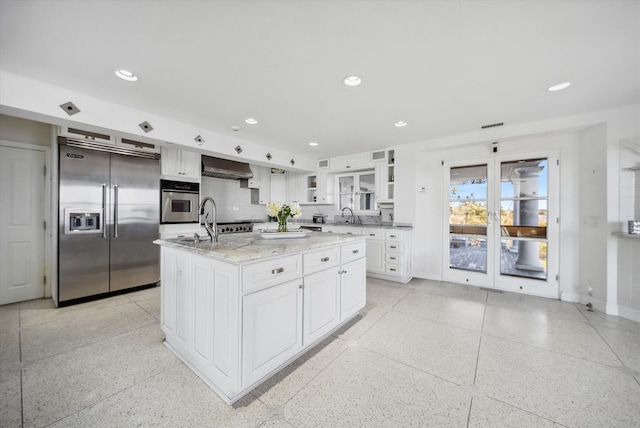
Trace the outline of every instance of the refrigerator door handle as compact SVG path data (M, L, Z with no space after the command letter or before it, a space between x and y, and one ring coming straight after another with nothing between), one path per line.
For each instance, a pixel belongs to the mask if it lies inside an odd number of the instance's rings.
M102 236L105 240L107 238L106 223L106 185L104 182L102 185L102 207L101 220Z
M120 187L116 184L113 186L114 190L114 205L113 203L114 213L113 217L114 221L114 232L113 236L114 238L118 238L118 187Z

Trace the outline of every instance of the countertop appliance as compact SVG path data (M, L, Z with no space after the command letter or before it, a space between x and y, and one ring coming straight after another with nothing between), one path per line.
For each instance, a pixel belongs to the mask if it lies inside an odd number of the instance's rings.
M185 182L166 180L160 180L160 203L161 215L160 224L198 223L199 219L199 183Z
M111 153L108 146L59 138L59 193L58 272L58 304L62 306L84 300L91 296L97 296L145 285L156 284L159 280L159 250L153 241L158 238L159 220L159 154L131 151L124 154Z
M324 220L325 216L321 214L313 214L312 221L314 223L324 223Z

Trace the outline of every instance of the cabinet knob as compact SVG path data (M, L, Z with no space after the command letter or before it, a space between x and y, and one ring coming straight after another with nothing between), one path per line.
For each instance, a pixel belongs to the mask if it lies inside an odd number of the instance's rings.
M360 252L358 251L360 250L356 249L351 252L354 254L356 254Z
M299 287L299 289L304 289L304 285L302 284L300 284Z

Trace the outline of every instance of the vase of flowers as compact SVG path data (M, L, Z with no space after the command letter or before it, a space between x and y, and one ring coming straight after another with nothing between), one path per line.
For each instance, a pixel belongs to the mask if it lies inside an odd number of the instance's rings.
M278 232L287 232L287 221L290 217L295 219L301 215L301 209L299 203L293 202L288 204L284 204L277 201L272 201L267 204L266 208L267 214L271 217L276 218L278 223Z

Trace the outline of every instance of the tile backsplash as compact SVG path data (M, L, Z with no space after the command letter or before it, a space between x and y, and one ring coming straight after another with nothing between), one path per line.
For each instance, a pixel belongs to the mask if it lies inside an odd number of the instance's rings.
M213 198L216 204L218 222L226 222L242 220L267 220L266 207L263 205L257 205L251 204L251 189L240 188L240 182L237 180L223 179L203 176L201 182L201 197L203 198L208 196Z

